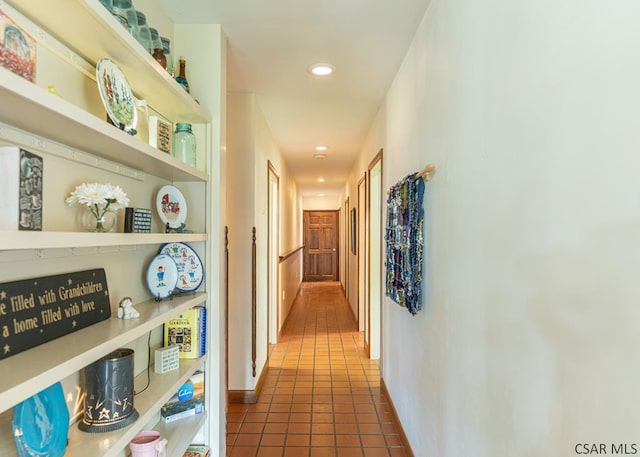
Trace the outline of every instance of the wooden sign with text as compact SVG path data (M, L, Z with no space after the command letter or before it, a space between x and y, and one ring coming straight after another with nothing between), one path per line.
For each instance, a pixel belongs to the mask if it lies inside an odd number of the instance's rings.
M3 359L111 317L111 311L105 269L90 270L4 283L0 283L0 359Z

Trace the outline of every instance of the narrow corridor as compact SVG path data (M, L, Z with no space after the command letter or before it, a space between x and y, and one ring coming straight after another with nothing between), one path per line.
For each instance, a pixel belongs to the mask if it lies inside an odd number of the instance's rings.
M227 455L232 457L400 457L405 455L389 403L380 390L379 363L365 357L363 335L357 331L356 324L338 282L304 283L283 330L280 340L271 353L268 374L257 404L230 404L227 416Z

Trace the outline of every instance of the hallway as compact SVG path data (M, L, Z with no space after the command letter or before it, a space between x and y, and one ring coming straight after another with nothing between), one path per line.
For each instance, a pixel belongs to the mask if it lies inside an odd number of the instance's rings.
M369 361L364 354L363 334L357 332L357 327L339 284L334 282L302 283L300 293L292 308L278 344L274 347L270 356L268 373L257 404L229 404L227 418L227 456L234 457L406 457L390 405L380 391L380 374L378 361Z

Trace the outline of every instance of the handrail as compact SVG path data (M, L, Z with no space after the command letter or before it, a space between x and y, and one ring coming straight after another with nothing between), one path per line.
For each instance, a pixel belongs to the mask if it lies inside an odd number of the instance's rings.
M302 245L298 247L291 250L286 253L279 256L279 263L281 263L289 258L299 251L303 249L304 249L304 245Z

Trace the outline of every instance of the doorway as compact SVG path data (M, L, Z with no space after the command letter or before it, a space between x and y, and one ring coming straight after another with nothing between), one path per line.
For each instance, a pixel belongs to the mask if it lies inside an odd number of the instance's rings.
M268 163L268 245L267 252L268 287L267 299L268 343L273 344L277 344L278 340L278 333L280 322L279 307L279 232L279 176L270 160Z
M304 211L303 216L304 250L304 281L338 281L338 250L339 230L338 226L339 218L339 211Z

